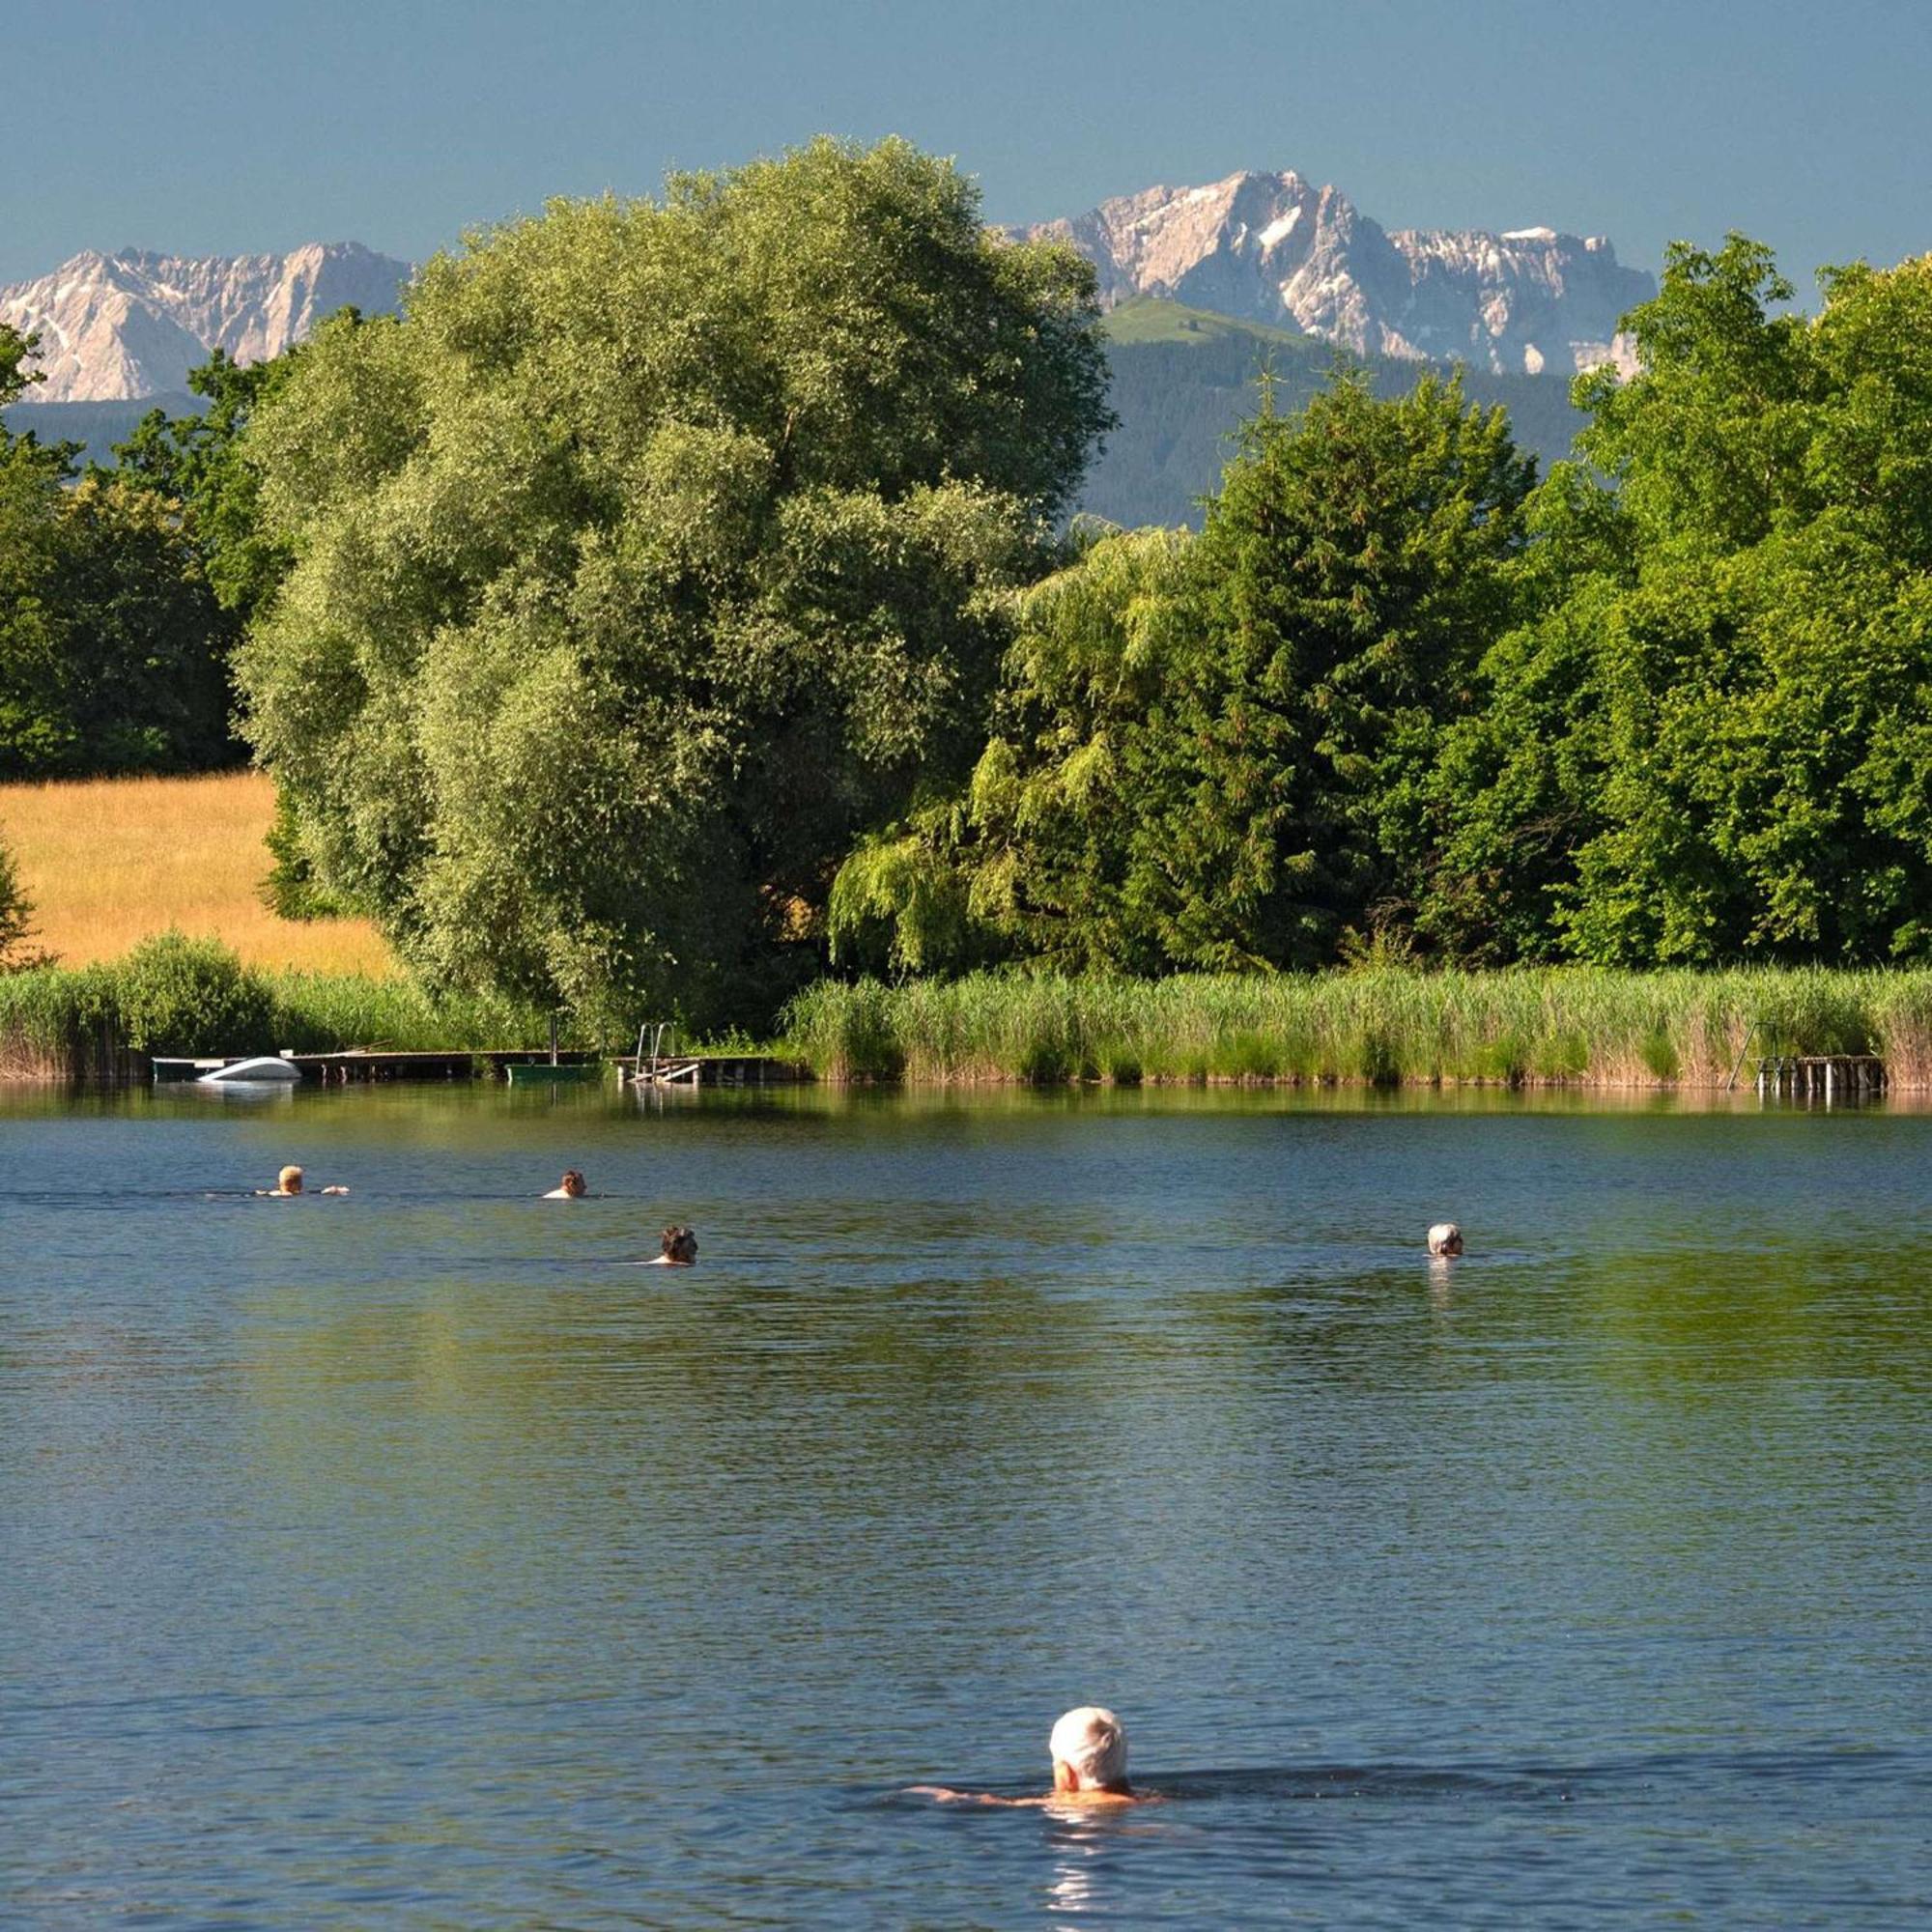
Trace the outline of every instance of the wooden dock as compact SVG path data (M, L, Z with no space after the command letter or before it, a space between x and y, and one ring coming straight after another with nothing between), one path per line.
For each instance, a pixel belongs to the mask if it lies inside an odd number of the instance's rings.
M611 1058L589 1050L552 1051L537 1049L473 1049L425 1052L361 1049L317 1054L285 1052L280 1057L299 1071L304 1081L325 1085L385 1082L451 1082L480 1079L595 1082L607 1065L614 1065L624 1080L653 1087L755 1087L803 1084L813 1078L808 1066L768 1055L694 1054L644 1058L641 1081L636 1056ZM193 1058L157 1058L151 1063L156 1084L189 1082L233 1063L238 1055Z
M1808 1100L1821 1099L1828 1105L1876 1096L1887 1089L1887 1074L1883 1058L1872 1055L1835 1055L1828 1056L1770 1056L1756 1061L1756 1086L1760 1098L1784 1097Z
M552 1066L551 1050L545 1049L474 1049L426 1052L363 1049L313 1054L286 1052L279 1056L300 1071L304 1081L337 1084L405 1081L466 1081L477 1078L505 1078L512 1067ZM152 1064L156 1083L190 1081L232 1063L235 1055L194 1059L156 1058ZM557 1054L557 1066L597 1066L603 1057L595 1051L572 1051Z

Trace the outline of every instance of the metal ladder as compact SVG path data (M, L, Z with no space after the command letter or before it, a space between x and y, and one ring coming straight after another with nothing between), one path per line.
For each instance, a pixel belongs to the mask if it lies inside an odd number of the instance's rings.
M674 1037L674 1023L664 1021L655 1023L647 1022L640 1025L636 1051L633 1079L638 1085L655 1085L660 1083L667 1064L666 1047Z

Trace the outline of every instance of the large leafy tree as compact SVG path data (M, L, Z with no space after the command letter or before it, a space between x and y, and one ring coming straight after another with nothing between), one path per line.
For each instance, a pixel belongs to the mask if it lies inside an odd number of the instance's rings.
M979 747L1012 589L1036 574L1093 439L1108 420L1092 272L1067 251L1001 245L982 227L971 183L899 141L865 151L822 140L781 160L670 181L662 203L562 203L430 264L409 293L404 319L324 327L250 428L269 530L297 559L240 657L250 737L281 785L325 884L355 895L431 976L591 1006L672 1005L699 1021L758 1012L783 988L787 945L813 931L835 863L857 830L900 809L918 784L964 771Z
M1174 962L1202 967L1322 964L1348 946L1405 937L1416 915L1424 834L1422 790L1443 728L1470 708L1477 665L1513 611L1511 563L1520 547L1535 464L1514 447L1504 412L1466 406L1459 383L1424 377L1406 397L1379 401L1360 375L1347 371L1298 418L1260 417L1208 511L1200 547L1201 620L1212 645L1179 704L1172 743L1180 780L1162 800L1158 835L1179 887L1166 895Z
M1750 956L1872 959L1932 952L1931 643L1927 569L1932 563L1932 266L1915 262L1882 275L1861 268L1826 275L1824 312L1814 321L1781 311L1791 293L1763 247L1735 235L1718 253L1674 248L1659 298L1631 317L1641 367L1629 383L1604 372L1578 384L1595 420L1580 441L1598 475L1560 469L1533 506L1540 541L1524 570L1535 621L1500 641L1487 666L1484 709L1452 736L1436 783L1445 825L1426 924L1469 957L1572 956L1629 964Z

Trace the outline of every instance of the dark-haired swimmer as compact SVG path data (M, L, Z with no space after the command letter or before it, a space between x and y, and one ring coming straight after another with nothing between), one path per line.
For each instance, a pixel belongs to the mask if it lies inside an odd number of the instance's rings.
M1018 1806L1057 1806L1064 1804L1127 1804L1158 1801L1135 1793L1127 1778L1127 1742L1123 1724L1112 1712L1102 1707L1085 1706L1066 1712L1054 1725L1049 1742L1054 1786L1052 1793L1038 1797L1012 1799L925 1785L910 1787L912 1792L945 1801Z
M585 1178L582 1172L573 1168L565 1171L557 1187L546 1193L542 1199L582 1199L586 1193Z
M695 1264L697 1253L697 1243L694 1230L673 1223L665 1229L661 1237L661 1254L646 1264L682 1266Z
M302 1168L297 1165L286 1165L279 1171L276 1187L269 1190L255 1190L258 1198L293 1198L304 1194L304 1177ZM350 1190L344 1185L328 1185L314 1191L323 1195L346 1195Z

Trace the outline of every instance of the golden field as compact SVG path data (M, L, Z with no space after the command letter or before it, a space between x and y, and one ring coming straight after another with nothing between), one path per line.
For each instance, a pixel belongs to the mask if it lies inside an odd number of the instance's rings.
M398 970L387 949L368 921L284 922L264 905L260 888L273 862L264 842L275 807L272 781L262 773L244 772L186 778L118 779L0 785L0 837L14 855L20 882L35 905L33 944L74 967L119 956L137 941L173 926L193 937L217 937L254 968L388 977Z

